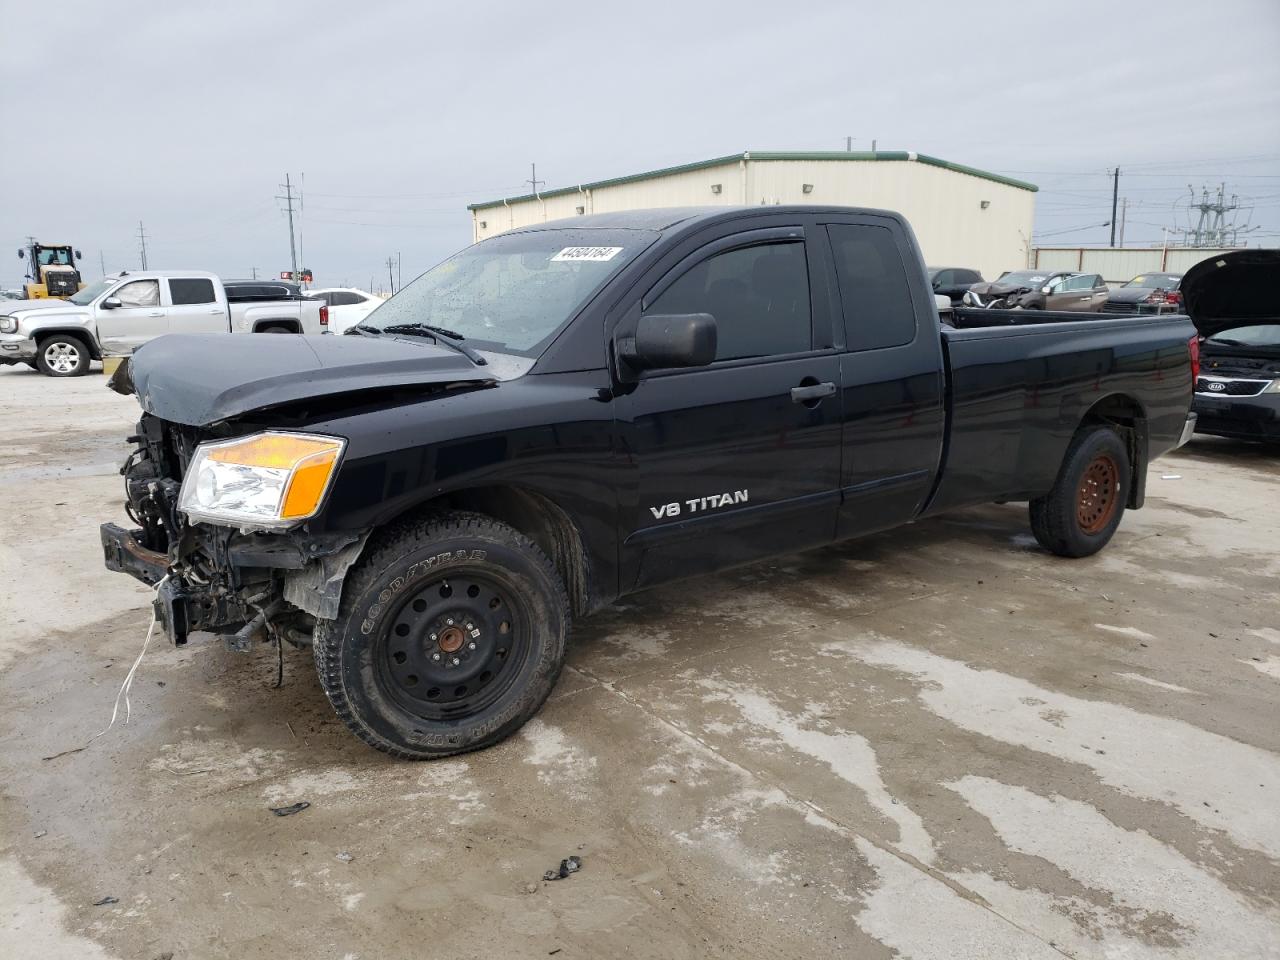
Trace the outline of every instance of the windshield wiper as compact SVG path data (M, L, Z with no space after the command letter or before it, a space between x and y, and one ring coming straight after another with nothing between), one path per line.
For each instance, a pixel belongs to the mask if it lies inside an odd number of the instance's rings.
M354 325L346 330L343 335L377 336L378 329L362 323Z
M381 333L398 333L430 337L437 341L453 348L477 365L487 365L487 360L477 352L463 343L465 337L449 329L429 324L413 322L390 325L379 329Z

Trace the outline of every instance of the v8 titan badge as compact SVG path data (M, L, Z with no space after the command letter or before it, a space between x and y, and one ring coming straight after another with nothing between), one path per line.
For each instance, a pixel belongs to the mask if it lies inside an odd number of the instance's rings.
M609 261L622 251L623 247L590 246L565 247L551 258L551 262L568 261L604 262Z

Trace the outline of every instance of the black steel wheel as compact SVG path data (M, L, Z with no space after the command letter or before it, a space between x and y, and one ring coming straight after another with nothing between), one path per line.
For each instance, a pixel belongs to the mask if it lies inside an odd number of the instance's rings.
M568 598L553 564L533 542L505 524L479 514L449 513L402 523L375 535L347 577L338 618L318 621L314 636L314 652L321 684L341 720L367 744L405 759L430 759L482 748L507 737L537 712L552 689L562 666L570 619Z

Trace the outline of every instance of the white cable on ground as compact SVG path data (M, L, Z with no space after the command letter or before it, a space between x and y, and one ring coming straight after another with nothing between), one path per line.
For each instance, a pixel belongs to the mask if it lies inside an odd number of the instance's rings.
M157 613L153 602L151 618L141 651L128 672L116 696L109 722L103 729L89 738L84 745L49 756L41 759L47 760L82 751L91 743L108 732L114 725L117 719L121 699L123 698L126 708L125 725L131 720L131 705L129 694L138 669L146 653L157 624ZM169 578L167 574L153 587L156 594Z

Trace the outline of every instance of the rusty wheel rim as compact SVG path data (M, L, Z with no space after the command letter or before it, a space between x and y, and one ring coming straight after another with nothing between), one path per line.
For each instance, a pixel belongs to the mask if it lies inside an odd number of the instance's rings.
M1098 454L1085 469L1077 493L1077 522L1083 532L1090 535L1096 534L1105 529L1117 512L1120 472L1117 463L1109 454Z

